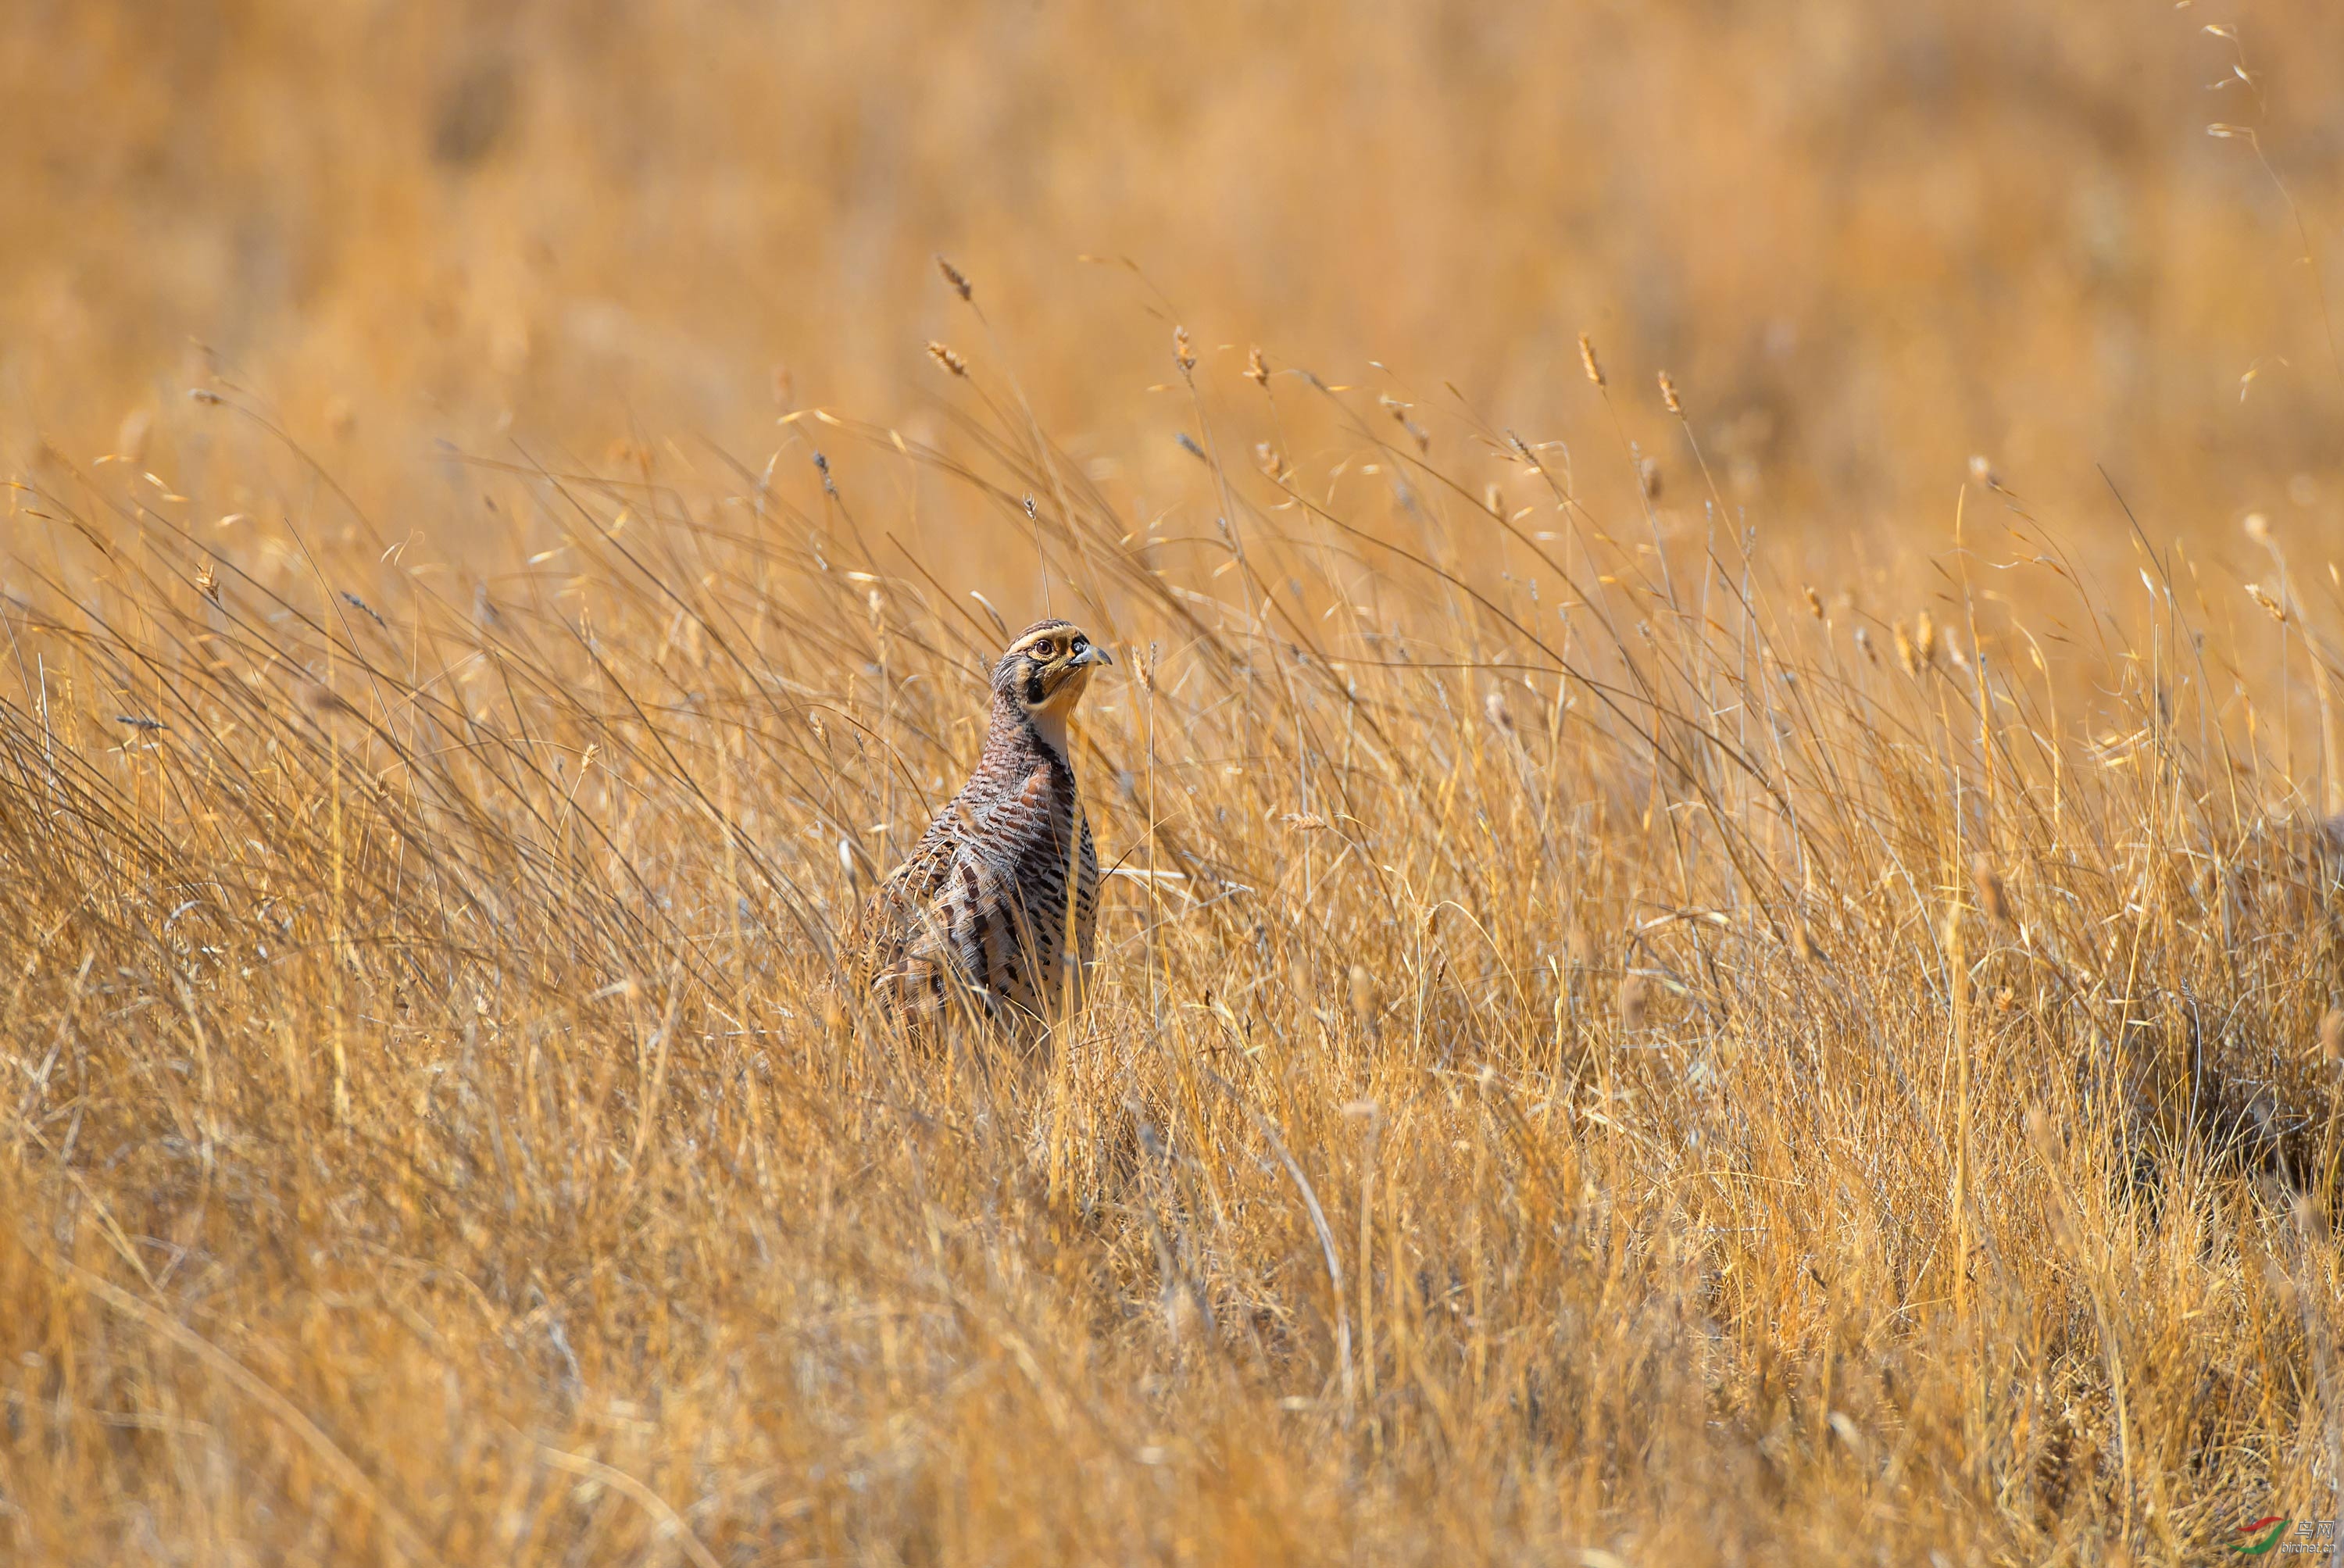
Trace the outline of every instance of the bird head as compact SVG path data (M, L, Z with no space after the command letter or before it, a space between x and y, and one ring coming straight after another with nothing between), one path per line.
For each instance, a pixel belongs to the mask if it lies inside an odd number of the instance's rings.
M995 666L991 683L997 698L1022 709L1054 744L1059 744L1064 727L1096 668L1114 661L1078 627L1061 619L1041 621L1019 634Z

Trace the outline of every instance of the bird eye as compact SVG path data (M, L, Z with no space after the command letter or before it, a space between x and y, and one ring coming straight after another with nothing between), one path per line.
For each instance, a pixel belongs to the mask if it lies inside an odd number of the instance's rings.
M1046 661L1054 657L1056 651L1055 642L1047 639L1034 644L1030 650L1031 656Z

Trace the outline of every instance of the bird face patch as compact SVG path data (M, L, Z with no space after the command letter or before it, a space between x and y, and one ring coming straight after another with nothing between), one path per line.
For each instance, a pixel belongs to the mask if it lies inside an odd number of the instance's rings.
M1080 697L1094 669L1113 660L1078 628L1066 622L1047 622L1037 624L1019 638L1005 655L995 683L1015 691L1021 703L1029 710L1063 713Z

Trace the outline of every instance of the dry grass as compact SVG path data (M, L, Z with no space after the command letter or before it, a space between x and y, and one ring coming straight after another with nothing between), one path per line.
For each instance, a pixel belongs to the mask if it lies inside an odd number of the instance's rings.
M2101 513L2096 460L2165 518L2339 517L2343 400L2314 285L2344 302L2329 228L2344 207L2344 11L2325 0L2198 0L2191 5L1569 0L1569 4L1206 0L1137 16L1123 0L919 0L812 8L685 0L577 5L200 0L16 0L0 16L0 97L18 111L0 147L0 440L16 463L37 430L86 454L189 384L190 339L220 354L380 513L415 503L414 455L440 438L497 452L506 431L598 462L610 438L698 430L762 455L773 414L805 402L917 419L925 340L955 325L930 260L941 249L984 280L986 309L1020 329L1017 369L1049 428L1130 461L1162 440L1162 413L1130 371L1167 333L1119 268L1074 267L1074 255L1135 258L1177 300L1207 358L1249 341L1349 381L1377 359L1430 395L1444 378L1522 426L1561 430L1572 416L1573 334L1591 328L1624 386L1669 369L1688 387L1722 489L1779 524L1814 517L1832 532L1942 517L1964 461L1984 450L2046 506ZM2207 137L2208 122L2252 126L2310 226L2321 265L2247 141Z
M2336 1204L2344 1154L2344 795L2337 349L2321 307L2344 99L2318 79L2344 14L2308 0L2126 21L2079 7L1653 6L1235 6L879 7L117 5L32 1L0 21L0 1562L2073 1563L2221 1559L2243 1520L2344 1514ZM1096 1005L1035 1062L906 1049L832 986L834 934L975 756L984 663L1046 602L1115 649L1077 738L1107 883Z
M1282 369L1197 390L1187 491L1142 522L1024 423L1012 386L975 355L949 451L811 417L826 455L767 477L648 448L601 476L476 463L469 520L518 571L481 578L321 496L298 519L210 522L157 473L63 461L18 490L4 744L8 1148L0 1163L3 1535L24 1561L2185 1561L2258 1512L2317 1512L2335 1474L2334 1069L2318 1046L2336 987L2334 859L2249 693L2282 635L2300 672L2329 604L2223 632L2176 554L2141 549L2147 596L2082 584L2007 491L1975 483L1932 591L1878 612L1772 580L1764 550L1675 514L1592 512L1537 447ZM833 998L831 933L974 753L979 671L1002 629L921 564L919 497L983 540L1043 550L1054 595L1127 655L1080 737L1110 883L1100 1000L1035 1073L907 1052ZM223 385L171 423L213 485L288 456L263 411ZM1270 425L1329 457L1308 470L1219 460L1238 425ZM1504 458L1499 511L1437 457Z

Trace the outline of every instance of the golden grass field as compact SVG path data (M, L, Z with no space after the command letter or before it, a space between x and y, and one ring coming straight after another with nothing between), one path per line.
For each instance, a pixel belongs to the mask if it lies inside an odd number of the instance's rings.
M30 1563L2175 1563L2228 1560L2250 1521L2344 1515L2344 1289L2331 1229L2344 1155L2344 715L2339 713L2344 375L2329 325L2344 17L2317 4L1897 15L1853 4L1445 8L907 5L820 16L674 0L625 8L29 4L3 19L0 250L0 1560ZM916 1049L835 985L840 930L974 759L989 660L1046 606L1113 648L1076 740L1107 881L1094 1004L1033 1059Z

